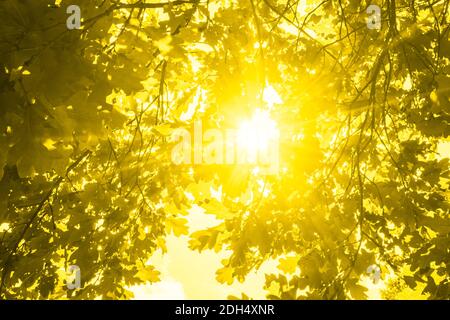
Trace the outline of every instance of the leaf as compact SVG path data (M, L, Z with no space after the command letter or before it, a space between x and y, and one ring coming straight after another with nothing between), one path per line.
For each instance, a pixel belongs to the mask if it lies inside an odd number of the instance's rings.
M228 208L223 205L223 203L215 199L210 199L201 205L201 207L205 209L205 213L214 215L219 219L227 219L233 216L233 215Z
M160 272L156 270L153 266L149 265L150 266L146 266L138 271L135 275L137 277L143 281L152 283L160 281Z
M285 273L294 273L297 267L299 258L295 256L291 256L293 257L280 258L278 266L278 269L284 272Z
M157 132L163 136L168 136L175 130L168 124L163 124L159 125L152 128L157 131Z
M168 217L166 220L166 229L167 233L171 233L172 232L177 236L186 235L189 233L187 225L187 219L183 218L172 217Z
M230 295L226 298L229 300L252 300L249 296L242 292L240 298L236 296L232 295Z
M412 289L414 289L417 285L415 278L411 276L404 276L403 279L408 286Z
M170 35L167 35L167 36L161 39L154 41L154 45L162 52L160 53L166 54L170 52L173 48L172 44L171 46L172 38Z
M230 267L224 267L216 271L216 279L221 283L227 284L230 285L233 283L234 279L233 277L234 273L234 268Z
M356 283L349 282L351 283L348 284L348 288L353 299L359 300L363 300L367 299L367 296L365 292L368 290L367 288Z
M191 235L191 239L189 242L189 247L193 250L198 250L199 252L205 249L213 249L217 252L219 252L223 245L222 241L218 238L225 229L225 224L220 224L220 225L210 228L206 230L200 230L195 232Z
M186 191L190 192L194 197L197 201L202 201L205 199L209 199L211 195L211 189L212 183L210 182L200 181L197 183L193 183L188 186Z

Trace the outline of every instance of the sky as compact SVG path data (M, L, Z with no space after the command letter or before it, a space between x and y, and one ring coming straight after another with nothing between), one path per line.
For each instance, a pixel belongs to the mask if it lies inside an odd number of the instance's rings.
M269 261L264 263L259 270L250 273L242 284L236 281L230 286L216 281L216 271L222 266L220 261L228 256L227 252L217 253L211 250L200 253L189 249L188 242L190 237L186 236L177 237L171 234L167 239L167 253L163 255L160 250L148 261L161 272L161 281L153 284L136 286L132 288L136 299L143 300L162 300L166 299L175 300L227 299L229 295L240 297L243 292L248 296L254 299L265 299L267 292L262 289L265 280L265 273L277 272L278 261ZM201 209L194 208L187 217L189 222L190 232L193 232L216 225L218 221L213 216L202 213ZM378 284L373 285L370 279L363 279L363 283L369 287L369 299L380 299L380 289L384 288L384 284L381 280Z
M210 250L201 253L191 250L188 245L189 237L185 236L178 237L171 235L166 239L167 253L163 255L160 250L150 259L150 263L156 267L161 273L161 281L153 284L136 286L132 289L135 295L135 299L172 299L176 300L181 299L226 299L230 294L240 297L243 292L255 299L264 299L266 293L262 289L266 272L276 271L277 261L266 262L257 272L250 273L244 283L235 282L230 286L216 282L216 272L221 266L221 260L227 258L228 252L217 253ZM189 224L189 231L193 232L216 225L219 221L211 215L203 214L200 208L193 208L187 217Z

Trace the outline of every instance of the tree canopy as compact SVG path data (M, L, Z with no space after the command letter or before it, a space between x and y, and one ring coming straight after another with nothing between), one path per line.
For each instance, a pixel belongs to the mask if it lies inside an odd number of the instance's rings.
M450 177L448 149L439 148L450 136L450 13L448 0L401 0L367 1L345 0L181 0L152 2L143 0L5 0L0 2L0 195L0 298L13 299L79 298L131 299L130 285L159 281L158 267L146 263L158 248L164 251L167 234L189 235L191 250L227 250L231 253L217 272L217 281L229 284L238 281L270 259L280 259L279 273L267 274L262 286L270 299L365 299L367 289L360 281L371 265L379 266L382 278L391 274L406 287L424 286L423 292L430 299L450 298ZM264 110L279 128L279 170L275 173L261 172L257 166L236 164L174 164L172 152L177 143L172 135L180 129L191 130L197 120L206 128L223 130L237 127L241 120L251 118L256 110ZM221 221L216 226L189 234L185 215L195 204ZM65 271L70 264L81 267L83 288L67 290ZM81 28L67 29L68 7L76 4L81 10ZM368 28L368 5L380 6L380 28Z

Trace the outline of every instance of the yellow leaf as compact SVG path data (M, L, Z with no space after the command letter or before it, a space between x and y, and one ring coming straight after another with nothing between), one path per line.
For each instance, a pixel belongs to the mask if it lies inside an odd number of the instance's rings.
M430 94L430 98L432 102L437 103L439 102L438 96L436 90L433 90Z
M295 256L291 257L281 258L279 261L278 269L284 272L285 273L294 273L297 267L298 263L298 257Z
M358 300L362 300L367 299L367 296L365 292L367 291L367 288L356 283L351 283L349 286L349 288L352 298Z
M184 208L177 208L177 207L174 203L170 203L165 205L165 212L170 215L176 215L180 214L183 215L188 215L189 211Z
M160 272L156 270L155 269L153 266L144 266L146 267L142 269L137 272L135 276L144 281L154 283L152 282L156 282L160 280L159 276L160 274Z
M173 49L173 46L171 45L172 39L173 38L169 35L159 40L155 41L154 40L154 45L159 49L161 53L165 54L169 52L169 51Z
M166 229L167 233L171 233L172 232L177 236L184 235L182 234L186 235L190 232L188 232L188 227L186 226L187 222L187 220L183 218L169 217L166 220Z
M230 267L224 267L216 271L216 279L221 283L226 283L229 285L231 285L232 284L234 279L233 280L234 269Z
M154 129L160 134L164 136L166 136L170 135L173 130L169 124L163 124L161 125L155 126Z
M158 237L156 241L157 243L157 247L160 248L163 253L166 253L167 252L167 248L165 238L160 236L161 237Z
M224 219L232 217L233 215L228 208L227 208L220 202L215 199L211 199L210 201L201 206L205 209L205 213L214 215L218 218L220 219Z

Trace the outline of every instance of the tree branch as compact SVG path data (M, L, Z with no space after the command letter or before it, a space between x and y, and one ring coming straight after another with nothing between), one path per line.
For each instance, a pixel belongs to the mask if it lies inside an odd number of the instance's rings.
M124 3L114 5L114 9L113 10L119 9L134 8L144 9L161 8L165 6L174 5L191 4L195 4L199 2L199 0L193 0L189 1L185 0L177 0L175 1L171 1L159 3L141 3L141 2L129 4Z
M3 268L2 276L0 282L0 296L4 288L5 280L9 270L9 263L11 262L12 256L16 253L20 243L31 226L52 195L53 195L54 191L58 189L60 185L68 174L73 170L85 159L92 153L90 150L87 150L80 155L75 162L68 167L64 176L59 176L54 182L52 186L41 201L22 231L13 248L6 259ZM46 215L44 214L41 219Z

